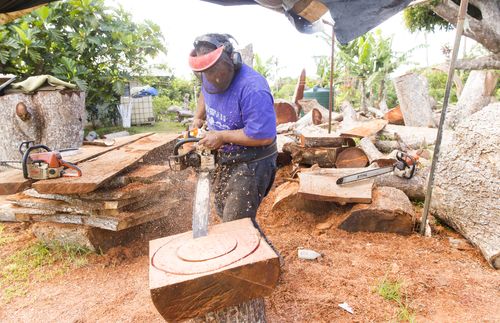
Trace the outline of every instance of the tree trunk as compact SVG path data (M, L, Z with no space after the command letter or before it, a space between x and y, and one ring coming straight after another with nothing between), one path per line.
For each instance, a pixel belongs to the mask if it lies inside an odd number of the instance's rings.
M365 80L363 79L361 79L360 83L361 101L361 110L364 112L368 111L367 110L366 93L366 87Z
M496 103L484 108L457 126L454 137L450 145L445 145L441 152L436 174L432 204L432 212L458 231L473 244L479 248L488 262L496 269L500 268L500 215L499 211L500 181L500 103Z
M448 128L455 128L458 123L467 118L487 105L491 102L492 96L496 86L498 78L498 73L494 71L477 71L475 70L470 73L462 93L455 108L447 115L446 124Z
M263 298L258 298L241 304L237 306L232 306L221 310L208 313L201 317L189 321L195 323L213 322L222 323L231 323L235 322L244 323L267 323L265 311L265 303Z
M368 158L370 164L378 159L380 159L384 158L384 156L375 146L369 138L366 137L361 139L359 146L364 152Z
M484 46L488 50L495 54L500 53L500 7L498 4L498 0L470 0L468 7L466 21L466 27L464 30L464 35L473 39ZM437 5L433 6L432 10L441 17L456 26L459 5L450 0L445 1L439 1Z
M405 124L406 126L427 127L434 127L435 123L433 118L431 97L428 92L428 83L426 77L413 73L408 73L394 79L394 84L399 102L401 111L403 115Z
M81 92L69 91L40 91L32 95L20 94L11 94L0 97L0 148L0 160L20 160L21 156L18 150L19 144L23 141L34 140L36 144L43 144L52 149L77 148L81 146L83 139L83 127L85 120L85 94Z

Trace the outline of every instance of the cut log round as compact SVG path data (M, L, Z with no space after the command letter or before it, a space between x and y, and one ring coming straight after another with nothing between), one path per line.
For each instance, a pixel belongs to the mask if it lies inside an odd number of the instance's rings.
M347 216L342 222L339 227L340 229L351 232L386 232L402 234L410 234L413 230L415 219L415 213L412 205L407 196L400 190L390 187L378 187L373 190L372 204L358 204L353 207Z
M431 97L428 92L428 83L425 77L415 73L408 73L394 79L394 84L400 105L400 108L404 118L405 125L409 126L424 127L435 127L435 123L433 118Z
M390 123L388 124L404 125L404 120L403 115L399 106L396 107L390 110L384 114L384 119L388 121Z
M431 207L434 214L459 232L473 244L479 248L488 262L496 269L500 269L500 214L499 210L500 182L500 103L494 103L484 108L456 127L454 137L450 145L444 146L440 154L435 180Z
M276 100L274 104L274 108L278 125L290 122L295 122L298 120L296 111L295 110L293 106L289 103L283 100Z
M367 166L369 162L367 155L365 154L363 150L357 147L350 147L346 148L339 153L335 162L335 166L338 168L359 168Z

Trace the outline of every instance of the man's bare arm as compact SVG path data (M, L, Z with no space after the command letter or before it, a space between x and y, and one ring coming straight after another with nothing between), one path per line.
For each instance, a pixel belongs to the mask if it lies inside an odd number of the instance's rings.
M264 139L255 139L248 137L244 132L242 128L237 130L210 131L199 143L199 144L211 149L216 149L220 148L223 144L230 143L245 146L263 146L271 144L274 140L274 138Z

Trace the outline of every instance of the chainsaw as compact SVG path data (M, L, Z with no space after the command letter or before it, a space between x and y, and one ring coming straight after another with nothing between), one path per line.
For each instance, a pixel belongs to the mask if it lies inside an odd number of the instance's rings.
M371 169L366 171L361 172L345 176L337 179L336 184L340 185L378 176L381 175L392 172L396 176L407 179L411 179L414 175L416 170L416 163L415 159L411 156L403 152L399 151L396 155L396 161L393 165L385 167Z
M34 141L23 141L19 147L19 151L22 156L22 161L6 161L0 162L0 165L7 165L11 163L21 163L24 178L38 180L49 179L63 177L81 177L83 172L75 165L63 160L59 151L53 151L45 145L34 145Z
M191 167L195 168L198 173L198 179L196 189L192 220L192 224L193 238L205 237L208 233L208 221L210 210L210 182L209 173L215 169L216 152L197 144L203 137L205 132L201 129L195 129L187 132L183 138L178 140L174 146L173 151L173 155L169 157L169 165L172 170L182 170ZM181 148L187 148L181 154L180 152ZM193 144L195 145L190 147L183 147Z

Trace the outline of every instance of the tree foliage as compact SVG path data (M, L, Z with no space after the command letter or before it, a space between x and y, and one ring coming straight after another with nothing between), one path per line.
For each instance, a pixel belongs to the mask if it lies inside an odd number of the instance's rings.
M344 81L344 87L350 87L351 93L356 84L359 88L361 99L361 104L364 109L368 103L372 106L374 100L382 100L385 95L385 84L389 75L405 61L411 51L404 54L394 53L392 50L392 37L384 37L379 30L372 33L368 33L356 39L345 45L339 45L338 60L336 70L341 70ZM356 97L350 93L349 97Z
M404 10L403 15L404 21L407 28L410 32L424 31L425 32L433 32L436 30L450 30L454 27L449 22L445 20L435 13L432 9L433 1L429 4L425 4L416 6L412 6Z
M94 108L99 105L116 104L123 93L125 85L132 77L146 73L147 59L166 51L159 26L149 21L142 23L133 23L131 15L120 8L112 8L105 5L104 0L69 0L59 1L43 7L8 24L0 26L0 72L11 73L23 78L34 75L51 74L64 80L71 81L87 92L86 107Z

